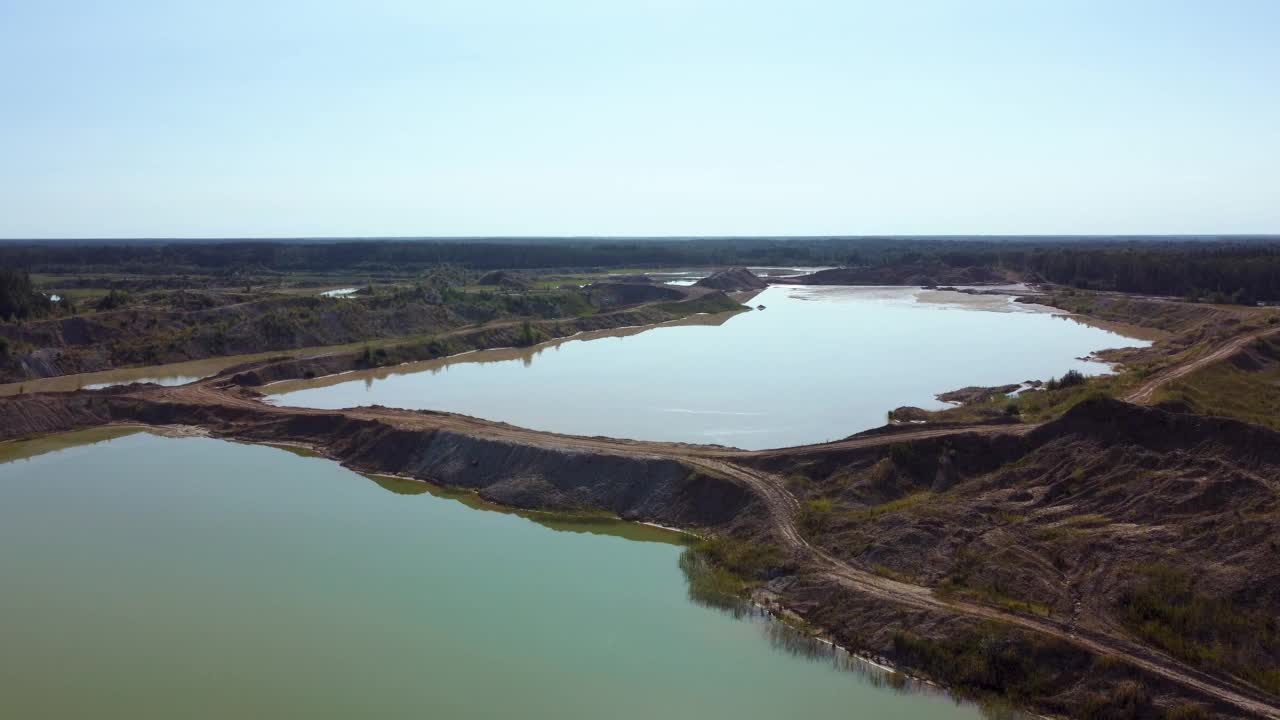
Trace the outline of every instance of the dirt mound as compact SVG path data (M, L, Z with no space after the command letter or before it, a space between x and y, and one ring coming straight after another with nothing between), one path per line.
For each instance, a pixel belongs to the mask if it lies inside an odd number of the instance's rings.
M1043 425L1016 442L960 435L835 454L823 460L775 457L768 460L774 474L805 479L791 482L811 509L802 517L816 541L850 565L931 588L941 596L1004 608L1058 622L1078 633L1123 631L1212 673L1230 672L1272 688L1280 665L1280 645L1271 620L1280 601L1280 540L1280 433L1232 420L1178 415L1101 398L1082 402L1058 420ZM966 654L976 642L996 646L1025 644L1014 635L982 638L981 628L935 612L909 617L831 609L867 605L827 583L810 579L780 593L792 607L810 608L809 621L838 629L839 636L951 682L969 682L941 665L930 670L921 648ZM1045 677L1039 710L1069 715L1090 698L1077 695L1082 677L1105 695L1126 679L1094 676L1094 666L1065 645L1049 653L1059 660L1036 661ZM1154 695L1178 692L1148 677L1130 676ZM1079 667L1057 676L1070 656Z
M756 452L714 447L555 435L446 413L400 411L379 407L326 411L271 406L227 382L225 377L180 387L145 386L0 399L5 436L117 422L197 425L220 437L305 444L358 470L395 473L474 489L485 497L518 507L601 510L687 528L778 552L779 560L761 571L757 598L792 610L845 645L883 657L963 690L1004 695L1050 715L1111 717L1097 708L1129 708L1121 717L1161 717L1162 709L1190 701L1207 706L1215 717L1274 716L1280 677L1280 638L1273 619L1280 593L1280 433L1225 418L1178 415L1100 397L1082 401L1058 419L1039 426L887 428L833 443ZM231 373L263 380L317 369L303 361L284 360ZM686 305L727 300L723 293L698 290ZM602 316L656 312L658 305ZM1254 347L1261 363L1272 350Z
M926 422L929 418L929 412L919 407L911 406L902 406L892 410L889 414L889 418L890 422L903 423L919 423Z
M687 296L685 291L672 286L638 283L616 282L600 282L589 285L583 288L593 305L603 308L613 308L650 302L663 301L681 301Z
M359 467L398 473L451 486L475 488L485 497L514 507L566 510L606 510L625 518L653 520L684 526L714 526L729 521L755 500L747 490L729 481L711 478L677 461L628 455L592 454L495 439L489 439L443 430L427 433L394 430L381 426L371 426L358 432L336 431L330 449L335 455Z
M970 386L956 390L938 394L934 397L941 401L964 404L968 403L985 401L994 396L1008 394L1016 391L1022 386L1018 384L1010 384L1001 386L988 387Z
M745 268L737 267L717 272L696 282L696 286L715 289L727 292L733 292L765 289L770 284Z
M3 400L0 404L4 414L3 424L0 428L0 439L13 439L42 433L59 432L104 424L113 420L110 405L110 398L114 393L105 390L68 393L50 393L14 396Z
M1248 372L1258 372L1274 368L1280 364L1280 341L1270 338L1259 338L1231 357L1229 362L1239 369Z
M484 274L477 281L478 285L497 286L505 289L514 290L527 290L532 287L531 283L521 275L507 271L496 270Z

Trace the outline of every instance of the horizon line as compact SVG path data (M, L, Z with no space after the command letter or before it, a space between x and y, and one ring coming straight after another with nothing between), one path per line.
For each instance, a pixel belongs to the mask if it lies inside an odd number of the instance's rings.
M609 235L605 234L461 235L357 235L199 236L103 236L11 237L0 238L0 243L93 242L253 242L315 241L476 241L533 240L686 240L824 240L906 239L910 240L1023 239L1241 239L1280 240L1280 233L1232 233L1036 233L1018 234L996 233L922 234L903 233L782 235L778 234L749 235L715 234L689 235Z

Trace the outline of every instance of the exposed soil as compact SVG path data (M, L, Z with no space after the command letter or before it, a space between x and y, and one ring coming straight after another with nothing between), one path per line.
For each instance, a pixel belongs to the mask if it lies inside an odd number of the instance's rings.
M1014 279L989 267L980 266L959 268L942 265L904 265L835 268L798 276L771 278L770 282L777 284L820 285L854 285L885 286L894 285L919 286L1004 284Z
M731 292L761 290L769 286L769 282L759 277L746 268L737 267L717 272L696 282L696 286Z
M182 297L198 299L185 304L167 295L165 306L134 306L123 309L49 320L0 324L0 336L13 350L0 358L0 382L13 382L134 366L174 363L210 357L259 353L445 333L507 319L569 320L659 301L676 303L705 296L706 289L619 283L599 283L584 289L553 293L480 295L423 285L360 298L326 298L313 295L254 297L241 301L238 296L222 294L217 304L208 293L178 293ZM508 288L520 278L508 273L494 281Z
M1228 360L1240 354L1260 338L1273 337L1280 332L1280 326L1260 332L1247 334L1232 338L1216 347L1192 359L1165 369L1153 375L1126 397L1129 402L1141 404L1152 404L1158 389L1176 380L1213 364Z
M1005 395L1016 391L1023 386L1019 383L1006 385L989 387L971 386L938 394L934 397L943 402L966 403L983 401L997 395Z
M687 298L692 291L678 286L663 285L641 282L598 282L586 286L584 290L593 302L605 307L614 307L664 301L677 301Z
M1278 663L1274 609L1280 602L1280 564L1275 563L1280 527L1280 433L1242 422L1169 413L1149 406L1157 388L1206 364L1230 359L1257 337L1257 332L1231 340L1152 377L1124 401L1091 398L1051 423L884 428L830 443L753 452L721 447L558 435L453 414L372 407L327 411L264 404L252 388L265 382L340 371L365 360L361 354L254 364L181 388L136 385L99 391L36 394L0 399L0 439L119 423L197 426L218 437L302 444L359 470L397 474L475 490L488 499L522 508L605 510L626 517L779 547L783 556L757 597L787 607L848 646L966 688L1005 693L1043 713L1104 717L1166 717L1178 703L1195 702L1217 717L1280 717L1280 698L1265 688ZM1172 646L1149 625L1134 624L1134 607L1150 569L1167 566L1187 573L1195 602L1233 620L1229 626L1199 628L1184 646ZM1215 663L1197 659L1191 651L1201 641L1220 648ZM474 330L492 341L515 331L508 326Z
M505 289L522 291L530 289L532 285L528 278L520 274L509 271L495 270L484 274L476 281L478 285L487 286L497 286Z

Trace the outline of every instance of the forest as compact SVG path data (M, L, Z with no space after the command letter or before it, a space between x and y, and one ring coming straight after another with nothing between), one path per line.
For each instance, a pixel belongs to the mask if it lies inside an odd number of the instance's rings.
M34 317L42 317L51 311L53 304L49 297L35 290L27 272L6 267L0 266L0 320L21 320Z
M1142 293L1216 302L1252 303L1280 300L1280 236L1210 239L1130 238L906 238L892 237L621 239L566 238L562 239L150 242L92 241L0 244L0 284L0 314L7 318L40 314L48 303L34 294L23 272L59 275L96 274L250 276L338 272L416 274L445 263L479 271L494 269L552 270L710 266L850 266L991 267L1024 277L1087 289Z

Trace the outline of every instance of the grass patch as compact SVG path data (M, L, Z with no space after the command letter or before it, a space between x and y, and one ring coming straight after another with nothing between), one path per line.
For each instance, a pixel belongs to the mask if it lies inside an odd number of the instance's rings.
M781 564L783 557L781 551L774 546L751 543L731 538L721 537L699 540L685 550L679 560L679 566L689 582L688 592L691 599L701 604L734 610L741 605L742 597L766 577L770 571Z
M872 571L878 576L897 581L907 583L912 583L913 579L904 573L898 571L886 566L877 564L872 567Z
M893 657L908 666L919 669L931 677L952 686L963 694L983 696L1000 695L1016 703L1026 703L1051 693L1054 682L1052 674L1056 661L1071 651L1063 643L1054 640L1013 636L1005 626L989 624L940 640L933 640L904 631L896 632L892 637Z
M1136 587L1123 595L1119 601L1121 621L1136 635L1187 662L1203 667L1224 669L1237 674L1273 694L1280 694L1280 668L1274 667L1274 658L1280 656L1280 631L1275 617L1240 609L1225 600L1207 597L1196 593L1191 575L1182 569L1165 565L1152 565L1139 568L1137 572L1142 578Z
M1157 403L1182 406L1194 413L1232 418L1280 430L1280 363L1260 364L1250 369L1243 368L1228 361L1210 365L1166 386L1157 393ZM1251 347L1257 355L1265 357L1280 357L1280 343L1261 339Z
M960 598L978 601L1015 611L1048 617L1052 615L1052 609L1049 605L1008 594L998 581L978 581L975 577L976 572L983 564L992 562L992 558L980 556L972 551L962 551L957 557L956 564L948 576L935 589L938 594L945 598Z
M969 586L956 584L951 578L947 578L936 589L938 594L945 598L956 598L981 601L986 604L998 606L1015 612L1019 612L1046 617L1052 617L1052 609L1049 605L1019 598L1003 593L988 585Z
M835 504L831 498L818 498L806 501L801 511L800 524L806 533L812 535L820 534L829 528L833 517Z
M934 493L930 491L919 491L886 503L862 509L847 512L849 518L861 521L873 520L883 515L905 511L919 506L934 497Z
M1111 524L1111 520L1102 514L1091 513L1072 516L1062 521L1061 526L1069 528L1080 528L1078 529L1101 527Z
M1035 423L1047 421L1060 416L1079 403L1095 398L1119 396L1138 381L1137 374L1107 375L1086 378L1078 373L1070 373L1062 378L1052 380L1041 389L1024 391L1015 396L995 395L984 400L930 413L929 422L974 423L1010 420Z

